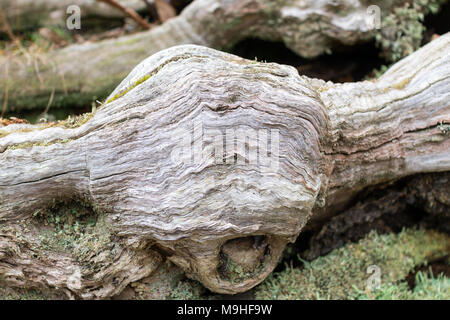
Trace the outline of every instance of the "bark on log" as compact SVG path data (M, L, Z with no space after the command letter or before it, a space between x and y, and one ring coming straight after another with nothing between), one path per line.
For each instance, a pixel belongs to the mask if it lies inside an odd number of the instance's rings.
M79 126L13 125L0 128L0 249L0 273L6 284L63 288L75 296L104 298L118 292L129 283L150 273L162 254L214 292L233 293L245 291L262 281L275 267L285 245L294 240L311 218L337 210L362 188L418 173L450 171L450 33L435 40L395 65L378 80L354 83L338 84L300 76L293 67L255 62L203 47L190 45L173 47L155 54L138 65L110 96L110 100ZM39 250L39 233L45 227L33 221L33 214L56 199L78 198L91 205L99 212L112 243L97 246L77 260L70 254ZM230 275L230 264L241 264L242 270L236 278ZM26 233L22 221L31 221ZM244 130L234 136L229 130Z
M43 108L48 104L50 95L54 92L53 106L73 105L91 103L93 97L105 96L143 59L163 49L182 44L196 44L216 48L227 48L249 36L274 41L282 41L295 52L304 57L316 57L339 43L351 45L357 42L370 39L372 35L370 27L367 23L367 4L365 0L353 1L342 1L338 4L334 1L299 1L239 0L226 1L222 0L196 0L182 11L180 15L149 31L117 39L67 47L62 50L27 57L0 57L0 69L1 88L8 81L8 112L13 112L24 109ZM378 2L384 12L389 12L402 1ZM8 80L5 79L5 70L9 65Z

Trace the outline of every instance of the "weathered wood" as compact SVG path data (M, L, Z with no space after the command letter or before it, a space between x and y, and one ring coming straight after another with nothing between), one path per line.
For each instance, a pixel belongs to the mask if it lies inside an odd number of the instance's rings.
M159 254L149 252L155 249L214 292L235 293L247 290L263 280L275 267L286 243L294 241L310 218L338 210L362 188L422 172L450 171L450 33L435 40L395 65L376 81L339 84L299 76L294 67L254 62L208 48L190 45L173 47L155 54L138 65L114 91L106 103L78 126L12 125L0 128L0 208L0 273L6 283L34 286L56 285L82 297L106 297L150 271L145 258ZM107 253L110 247L93 250L97 269L85 267L89 260L74 260L69 253L64 260L50 250L44 254L49 260L36 258L33 254L42 225L33 222L34 231L25 233L20 221L33 221L33 214L56 199L78 198L91 205L98 211L121 255ZM257 265L254 270L233 275L229 265L245 261L246 266ZM238 262L230 253L241 247ZM80 270L70 277L61 270ZM63 266L53 264L53 260L63 261ZM235 137L230 130L242 130ZM106 272L109 277L100 277L97 273Z
M118 18L125 17L125 14L120 10L103 3L100 3L95 0L42 0L38 1L28 0L0 0L0 6L11 26L15 29L21 29L27 26L36 27L36 23L50 22L54 20L58 23L64 22L67 15L66 11L69 6L73 5L80 6L82 17L94 16L108 18ZM145 10L145 3L141 0L117 0L123 5L138 11Z
M372 38L371 26L367 24L367 5L365 1L319 1L226 0L196 0L183 10L180 15L149 31L115 39L80 45L73 45L60 50L26 56L0 57L0 80L2 89L5 82L9 80L8 111L12 112L25 109L44 108L48 103L50 95L54 93L53 106L69 105L72 107L78 104L85 105L96 97L104 96L109 92L143 59L163 49L182 44L196 44L220 49L230 48L239 41L251 37L284 42L286 46L303 57L314 57L324 53L338 44L349 45ZM384 12L389 12L402 1L378 2ZM5 78L4 68L8 68L9 77Z

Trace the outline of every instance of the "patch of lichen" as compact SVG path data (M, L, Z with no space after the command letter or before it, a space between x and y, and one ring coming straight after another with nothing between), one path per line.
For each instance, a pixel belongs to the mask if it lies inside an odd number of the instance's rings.
M94 114L94 112L89 112L91 113L85 113L74 117L70 116L67 119L60 121L57 122L56 125L57 126L70 129L80 127L92 118Z
M449 254L449 236L433 231L407 229L398 234L377 235L374 231L357 243L349 244L309 263L305 262L304 268L294 268L288 265L286 270L272 275L255 289L255 299L390 299L450 299L449 278L439 275L435 278L426 273L420 272L416 274L416 287L411 290L404 279L416 267ZM196 281L184 279L180 276L174 279L175 285L171 285L170 294L159 299L221 299L220 295L213 294L204 288ZM381 287L371 292L366 290L366 286L368 278L367 267L375 264L381 269ZM243 275L242 271L236 270L238 278Z
M160 300L164 299L175 300L191 300L208 299L212 297L206 288L202 286L200 282L189 279L185 276L183 270L169 261L167 259L158 269L148 277L132 283L119 295L115 298L122 299L131 299Z
M174 300L202 300L210 298L205 295L207 291L198 281L193 280L187 279L180 281L172 288L170 293L167 299Z
M434 14L438 12L440 7L447 0L415 0L410 3L405 1L402 6L394 8L394 10L381 18L381 29L377 30L374 35L376 44L381 50L381 54L388 62L395 62L417 50L421 45L423 39L423 35L426 28L423 23L425 15L430 13Z
M151 73L141 77L129 87L122 91L114 95L114 96L107 100L107 103L109 103L123 96L130 91L139 85L147 80L154 74L156 74L157 71L153 71L153 74Z
M357 243L351 243L311 262L303 261L303 268L295 268L286 265L286 270L273 274L255 289L255 295L256 299L365 299L389 298L386 293L393 290L404 292L401 296L420 297L426 297L418 291L405 293L404 279L415 267L425 264L429 261L447 256L450 252L450 237L444 234L428 230L407 229L398 234L377 235L374 231ZM366 288L368 279L367 268L373 265L378 266L381 272L381 282L383 291L370 293ZM448 278L440 278L433 280L424 280L422 287L431 286L448 285ZM442 290L438 289L436 298L442 297ZM390 297L397 298L396 294ZM447 290L446 296L450 298Z

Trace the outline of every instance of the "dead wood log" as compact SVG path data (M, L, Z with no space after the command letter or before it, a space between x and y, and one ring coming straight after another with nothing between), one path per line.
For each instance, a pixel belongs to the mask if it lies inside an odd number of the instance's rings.
M148 274L154 269L162 254L214 292L233 293L248 290L264 279L276 265L285 245L296 238L309 219L337 209L363 188L418 173L450 171L450 33L435 40L395 65L376 81L338 84L300 76L293 67L255 62L204 47L189 45L173 47L155 54L138 65L110 96L106 104L77 123L62 122L58 126L17 124L0 128L0 265L0 274L6 284L24 286L57 287L84 298L112 296L131 282ZM56 252L38 245L45 226L32 217L53 201L75 198L92 206L99 216L99 230L81 248L82 254Z
M295 52L304 57L314 57L324 53L338 43L351 44L372 38L371 26L367 24L367 5L365 1L308 1L228 0L196 0L183 10L180 15L149 31L116 39L66 47L62 50L22 57L0 57L0 88L8 80L8 111L13 112L26 109L43 108L48 104L49 96L54 92L53 107L68 105L72 107L89 103L96 98L106 96L131 70L134 66L148 56L168 47L183 44L196 44L216 48L230 48L234 44L248 37L254 37L274 41L282 41ZM402 1L378 2L384 12L389 12ZM9 64L9 78L5 78L3 70Z
M0 6L3 10L8 21L14 30L21 30L29 28L34 28L41 24L47 24L52 22L63 23L65 20L67 8L72 5L76 5L80 7L82 17L86 17L93 16L107 18L121 18L126 16L122 11L103 3L99 3L95 0L43 0L39 1L27 0L0 0ZM145 3L141 0L117 0L121 4L136 11L140 11L145 10Z

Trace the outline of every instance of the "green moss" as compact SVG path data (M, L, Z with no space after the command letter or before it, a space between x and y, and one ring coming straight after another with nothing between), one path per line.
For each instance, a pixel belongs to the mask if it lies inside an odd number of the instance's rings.
M25 48L32 46L38 46L42 50L46 50L51 48L53 43L41 35L39 29L33 29L33 32L25 32L21 40L22 44ZM51 25L46 27L54 32L61 39L65 41L69 44L74 42L71 32L66 28L61 26Z
M440 275L435 278L420 272L416 274L416 286L412 291L404 280L406 276L418 266L425 264L431 260L438 259L449 254L449 236L433 231L407 229L398 234L377 235L374 231L357 243L349 244L309 263L304 261L304 268L294 268L288 265L286 270L269 276L262 284L255 288L255 299L262 299L436 299L450 299L449 279ZM211 299L223 299L221 295L211 293L196 281L187 279L179 272L165 278L165 287L170 286L157 299L182 299L186 300ZM366 267L374 264L380 267L381 273L381 288L370 293L365 290L368 276ZM227 262L229 267L239 279L245 271L232 263ZM151 280L152 285L147 284L144 291L153 292L158 289L153 287L155 279ZM162 287L161 283L156 282L156 287ZM168 272L164 268L160 270L164 274Z
M13 145L7 147L6 150L13 150L31 148L37 146L48 146L56 144L65 144L73 140L69 139L56 139L58 140L49 141L29 142L22 143Z
M95 111L83 114L78 116L71 117L70 115L67 119L61 121L49 123L32 128L23 128L14 132L30 132L39 130L43 130L47 128L54 127L60 127L68 129L73 129L81 126L90 120L94 116ZM48 146L59 143L60 144L64 144L74 140L72 139L58 139L51 141L28 142L12 145L7 147L6 150L13 150L26 148L30 148L36 146ZM0 131L0 138L3 137L13 132L6 132L2 133Z
M70 204L58 203L45 210L40 210L34 213L34 219L43 226L39 238L42 251L49 250L64 252L70 252L75 259L79 262L85 262L91 253L98 253L109 247L111 243L110 238L110 234L103 216L94 212L93 209L81 203L74 202Z
M431 231L409 229L397 234L379 235L372 231L367 237L355 244L349 244L311 262L304 261L304 268L295 268L287 266L286 270L272 275L256 288L255 297L259 299L346 299L363 298L368 280L367 268L372 265L379 266L381 273L381 284L387 289L396 286L416 267L425 264L430 260L440 258L449 254L450 249L449 245L450 241L450 236ZM372 299L378 296L367 296ZM403 290L400 286L397 290ZM448 292L446 298L450 298Z
M222 275L226 277L230 282L235 283L239 283L247 279L250 279L258 275L263 267L261 263L253 270L246 270L240 265L236 263L230 259L226 259L226 260L222 262L220 268Z
M407 282L403 281L395 284L390 283L381 285L380 289L377 290L372 293L362 292L355 294L354 298L362 300L419 300L448 300L450 297L450 278L445 277L441 274L435 277L431 274L420 272L416 273L416 285L413 290L410 289Z
M39 291L35 289L25 289L1 288L0 286L0 300L46 300L46 297Z
M373 69L368 76L365 77L364 80L370 80L380 78L389 68L390 67L386 65L382 65L379 69Z
M116 79L110 83L98 83L97 89L89 92L75 92L75 91L66 93L62 92L55 92L50 110L57 108L71 108L69 109L83 108L91 105L93 101L105 99L117 85ZM17 91L17 96L11 95L8 101L8 109L5 117L11 116L22 117L21 114L27 110L39 110L39 114L43 112L48 103L50 94L46 93L41 95L25 95Z
M232 260L228 260L228 265L227 265L229 277L229 280L232 282L238 282L242 279L246 278L247 276L243 269L240 265L235 264Z
M445 0L416 0L411 4L407 2L400 7L395 8L394 11L382 17L381 22L382 22L381 29L376 31L374 35L376 44L382 51L382 55L388 62L395 62L417 50L421 45L424 32L426 28L423 23L424 21L424 16L430 13L436 13Z
M450 124L442 123L441 122L438 126L438 128L443 134L447 135L450 131Z

